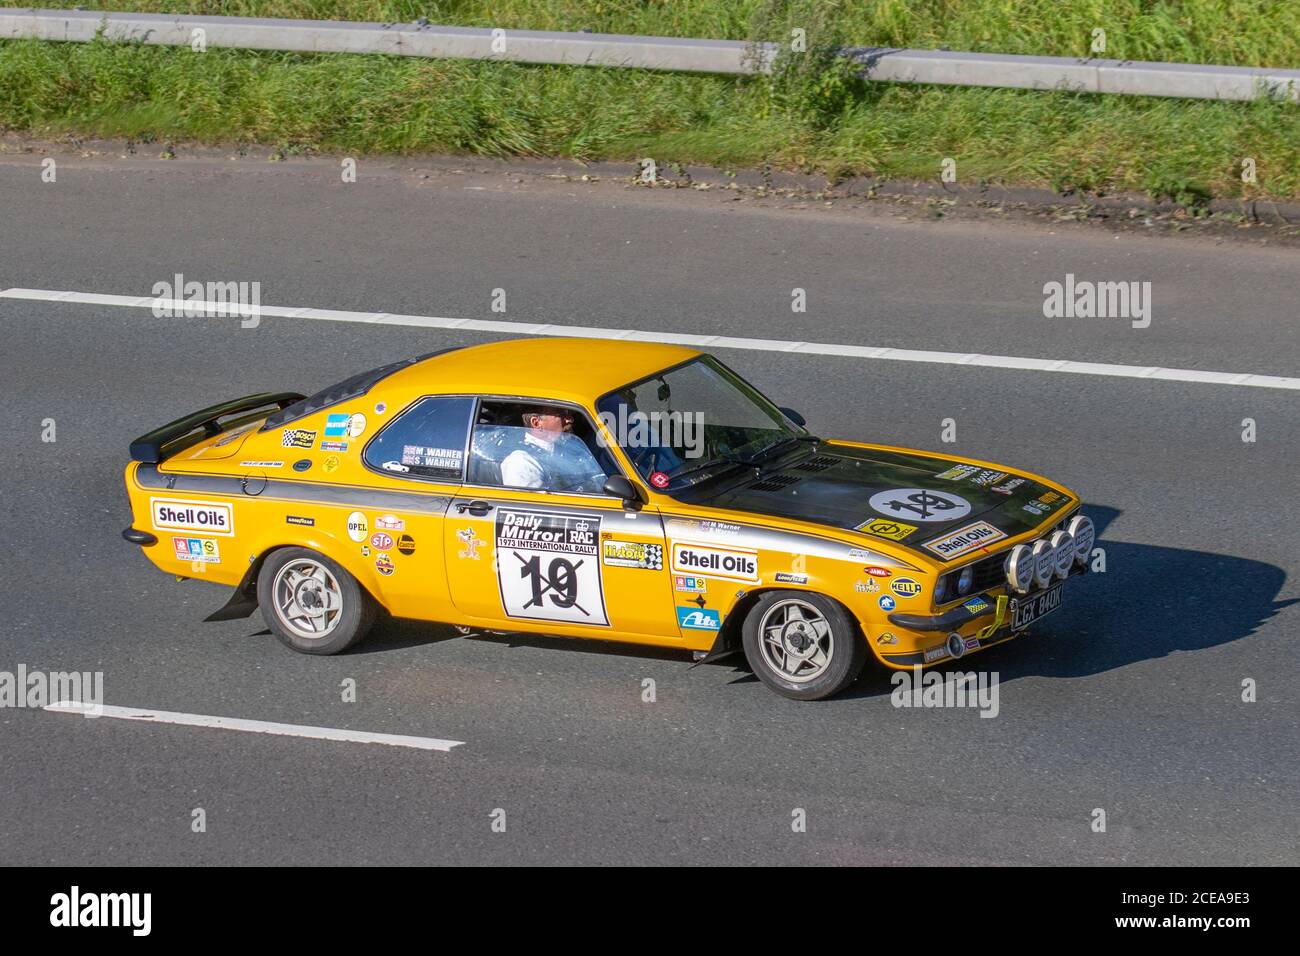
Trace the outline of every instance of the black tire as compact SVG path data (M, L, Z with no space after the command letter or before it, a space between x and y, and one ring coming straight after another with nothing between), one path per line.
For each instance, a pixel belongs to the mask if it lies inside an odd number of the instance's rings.
M860 628L840 604L822 595L803 591L781 590L764 593L749 611L743 623L742 638L746 657L755 674L771 689L785 697L802 700L817 700L832 696L847 687L859 676L868 656L868 649ZM818 632L813 615L806 613L809 608L827 624L827 636L816 640L825 661L820 661L811 645L798 646ZM766 629L781 637L779 642L769 642L769 653L764 652L759 626L767 619ZM798 616L791 613L791 608L801 608Z
M309 549L293 547L274 551L265 561L259 573L257 589L260 608L267 625L281 642L298 652L315 655L338 654L360 641L373 626L379 611L377 603L349 572L332 559ZM282 603L293 593L299 593L298 603L289 606L310 612L293 619L277 604L277 580L286 568L290 569L278 586L282 592L279 599ZM299 572L313 564L325 572L320 587L299 579L298 590L290 583L295 572ZM333 613L314 604L314 600L332 600L322 595L326 588L338 596L339 608ZM308 625L318 625L322 636L310 637L305 633Z

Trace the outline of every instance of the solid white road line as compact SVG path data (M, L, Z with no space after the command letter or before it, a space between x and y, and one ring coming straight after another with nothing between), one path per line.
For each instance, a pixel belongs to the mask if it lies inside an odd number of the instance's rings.
M460 741L289 724L137 708L106 706L95 708L80 702L62 701L44 706L46 711L150 722L203 727L246 732L361 743L373 743L425 750L448 751L465 743Z
M262 306L258 309L259 316L380 324L513 334L657 342L707 348L773 351L875 360L916 362L1210 384L1300 390L1300 378L1241 373L962 353L678 333L396 314ZM129 296L16 288L0 291L0 298L142 308L163 307L178 314L186 312L210 315L248 316L246 308L222 302L196 302Z

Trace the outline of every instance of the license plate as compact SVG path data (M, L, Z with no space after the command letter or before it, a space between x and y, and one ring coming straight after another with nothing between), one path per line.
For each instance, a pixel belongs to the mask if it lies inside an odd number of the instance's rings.
M1060 607L1062 602L1064 581L1038 593L1022 598L1012 599L1009 609L1012 618L1011 629L1015 631L1025 628Z

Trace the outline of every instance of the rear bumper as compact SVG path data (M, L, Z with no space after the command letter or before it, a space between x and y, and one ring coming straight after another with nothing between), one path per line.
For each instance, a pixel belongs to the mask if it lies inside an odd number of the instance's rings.
M137 530L129 526L122 531L122 537L129 542L144 547L152 546L157 543L157 537L151 533Z

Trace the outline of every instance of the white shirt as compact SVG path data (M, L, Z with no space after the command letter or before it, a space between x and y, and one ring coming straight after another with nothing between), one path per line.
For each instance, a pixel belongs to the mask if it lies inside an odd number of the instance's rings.
M520 448L511 452L501 463L501 476L503 486L536 489L543 488L547 474L533 452L527 448ZM529 431L523 438L524 445L536 448L539 454L549 458L554 452L554 443L537 437Z

